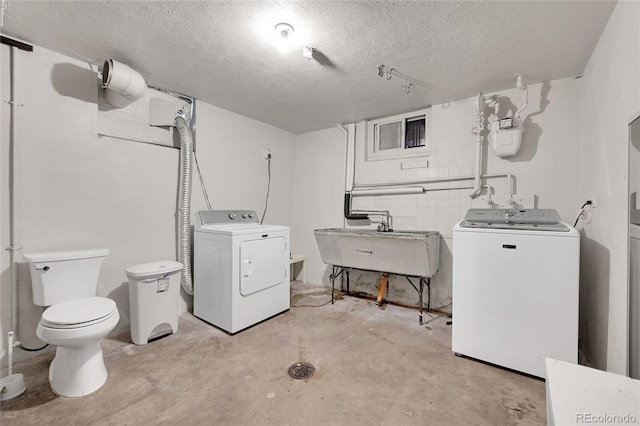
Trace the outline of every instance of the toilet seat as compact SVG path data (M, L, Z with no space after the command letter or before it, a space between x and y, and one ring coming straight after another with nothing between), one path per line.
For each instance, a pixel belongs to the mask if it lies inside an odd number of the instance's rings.
M100 297L91 297L60 303L52 306L43 312L41 320L41 324L47 328L60 329L71 329L87 327L105 321L114 316L117 312L116 303L111 299Z

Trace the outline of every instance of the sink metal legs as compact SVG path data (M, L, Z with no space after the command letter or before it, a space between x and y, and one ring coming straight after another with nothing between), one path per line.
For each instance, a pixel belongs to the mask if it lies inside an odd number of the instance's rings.
M407 280L418 293L419 297L419 324L422 325L423 323L423 315L424 317L423 308L423 290L426 283L427 289L427 312L430 312L430 304L431 300L430 291L430 278L419 277L419 288L415 286L415 285L411 280L409 276L404 276Z
M423 296L425 284L427 289L427 312L430 312L431 299L430 288L430 278L420 277L412 277L420 279L417 287L411 280L411 276L403 275L414 289L418 292L419 300L419 324L422 325L424 316L423 305ZM349 273L351 268L333 265L332 268L332 272L330 278L332 286L331 299L331 303L334 304L335 300L335 280L344 273L346 280L346 293L349 294L350 290L350 280Z
M349 274L350 268L343 267L334 265L332 268L332 274L330 275L330 279L332 284L331 303L334 304L335 299L334 295L335 285L335 281L343 272L346 277L346 282L347 288L346 292L349 294L349 287L350 283L349 278Z

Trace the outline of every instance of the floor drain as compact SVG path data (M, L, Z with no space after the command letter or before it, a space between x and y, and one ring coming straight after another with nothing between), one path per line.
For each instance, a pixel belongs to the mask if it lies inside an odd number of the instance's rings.
M315 367L311 364L307 362L299 362L292 365L288 368L288 373L291 378L296 379L307 379L313 376L315 372Z

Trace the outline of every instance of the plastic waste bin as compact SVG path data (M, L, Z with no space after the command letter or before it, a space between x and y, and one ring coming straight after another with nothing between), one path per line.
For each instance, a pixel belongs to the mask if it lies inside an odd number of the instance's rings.
M126 272L129 281L131 340L138 345L143 345L154 339L177 332L178 328L180 273L183 267L181 263L173 261L160 261L129 267Z

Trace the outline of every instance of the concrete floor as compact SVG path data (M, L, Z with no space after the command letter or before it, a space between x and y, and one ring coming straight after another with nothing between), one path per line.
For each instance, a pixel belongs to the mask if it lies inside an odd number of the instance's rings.
M187 314L181 316L178 333L143 346L132 345L128 334L106 338L103 345L109 376L107 383L95 393L78 399L59 398L51 392L47 379L47 370L54 353L45 354L14 366L14 372L24 374L28 392L18 398L2 403L0 418L2 425L120 425L124 424L283 425L541 425L546 423L544 382L475 361L455 356L450 350L451 330L444 315L432 314L421 327L418 323L418 310L388 305L378 308L373 301L347 297L321 307L296 307L274 318L231 336ZM319 305L330 299L330 290L294 282L292 286L292 305ZM311 362L316 368L315 376L307 380L290 379L287 368L298 361Z

